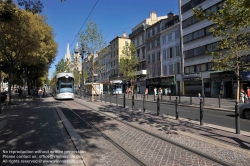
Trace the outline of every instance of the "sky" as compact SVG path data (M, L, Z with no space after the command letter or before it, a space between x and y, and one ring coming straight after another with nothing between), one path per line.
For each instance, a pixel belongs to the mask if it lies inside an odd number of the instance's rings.
M67 0L63 2L60 0L42 0L44 6L42 14L46 16L48 25L49 25L53 28L55 35L55 40L58 45L58 53L54 61L49 70L49 78L50 80L54 71L55 73L55 66L65 55L68 42L70 46L70 51L72 54L78 40L77 34L81 31L85 30L87 22L91 20L97 24L98 30L102 30L102 34L107 44L117 36L121 36L125 31L128 35L133 32L131 29L139 23L144 20L150 16L150 12L155 11L158 16L164 16L171 12L175 14L179 14L178 5L178 0Z

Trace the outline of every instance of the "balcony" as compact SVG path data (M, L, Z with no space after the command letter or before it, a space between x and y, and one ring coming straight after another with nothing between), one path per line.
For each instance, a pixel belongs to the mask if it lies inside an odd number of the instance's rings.
M139 70L138 72L137 70L137 75L147 75L147 70Z

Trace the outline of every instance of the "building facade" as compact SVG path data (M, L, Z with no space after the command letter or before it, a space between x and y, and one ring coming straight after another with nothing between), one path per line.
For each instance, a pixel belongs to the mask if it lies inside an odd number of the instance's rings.
M196 95L199 93L206 96L218 96L220 92L223 97L233 97L233 79L230 74L226 73L221 75L218 72L211 70L214 65L211 61L212 57L205 53L211 51L216 51L217 41L208 29L215 24L211 21L205 20L198 21L192 14L192 9L200 6L207 11L218 11L222 2L221 0L179 0L180 11L180 15L183 47L184 73L183 79L184 83L184 89L185 95Z

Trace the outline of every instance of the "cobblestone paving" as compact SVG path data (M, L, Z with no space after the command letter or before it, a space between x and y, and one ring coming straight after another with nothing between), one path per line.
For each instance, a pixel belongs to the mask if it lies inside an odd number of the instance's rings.
M183 165L198 165L202 166L207 165L219 165L219 164L200 156L171 144L164 141L155 137L149 135L143 132L137 130L124 124L109 118L104 121L100 122L96 122L95 125L99 129L105 134L113 140L118 143L124 148L138 158L142 159L151 166L157 165L158 166L164 165L168 166ZM91 119L87 113L80 110L76 111L84 118L90 121ZM112 128L110 126L116 126Z
M179 122L173 119L170 119L164 120L164 116L158 117L153 116L149 114L146 114L142 115L142 112L138 111L132 111L127 109L122 111L119 108L119 114L118 112L114 110L118 116L125 117L129 118L129 123L134 125L135 126L151 132L157 135L163 136L165 138L176 142L186 146L190 147L203 153L207 154L220 160L223 161L230 163L230 164L240 166L247 165L250 163L250 159L249 156L245 155L246 150L241 149L242 153L234 151L205 142L197 140L193 138L187 136L181 135L176 133L175 130L179 130L176 124L179 124ZM153 118L154 120L151 119Z
M90 152L94 155L97 161L94 166L100 166L98 165L105 166L116 166L114 165L121 166L137 166L138 164L133 161L129 158L123 153L119 150L106 139L98 133L91 128L86 126L86 125L81 124L84 123L79 121L77 123L85 127L78 127L74 125L74 122L70 121L73 119L68 118L71 123L82 138L86 143ZM83 108L87 109L87 108L75 103L76 102L68 102L68 100L66 104L72 109L77 109L77 110L81 109L81 113ZM61 104L61 110L65 113L63 106Z

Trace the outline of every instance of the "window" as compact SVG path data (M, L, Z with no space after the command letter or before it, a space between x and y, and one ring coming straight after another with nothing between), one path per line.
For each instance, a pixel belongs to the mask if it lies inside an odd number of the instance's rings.
M190 72L189 67L185 67L184 70L185 74L189 74Z
M193 39L195 39L199 38L199 31L197 31L193 33Z
M160 38L158 38L157 41L157 47L161 46L160 45Z
M201 70L201 65L196 65L196 72L200 72Z
M205 29L200 29L199 32L199 37L203 37L205 35L204 30Z
M180 34L179 30L176 30L175 33L175 39L179 38Z
M172 41L172 33L171 33L169 34L168 35L168 41Z
M176 45L175 48L176 53L176 57L180 56L180 45Z
M207 71L207 64L201 64L201 71Z
M170 64L169 67L169 75L173 75L174 74L173 71L174 73L173 68L173 64Z
M152 50L154 47L155 49L155 41L151 41Z
M166 59L166 50L163 50L163 60Z
M158 76L161 76L161 67L158 67Z
M208 70L214 70L211 68L214 68L212 67L216 65L212 62L209 62L208 65Z
M190 66L189 69L190 73L194 73L194 66Z
M167 75L167 66L163 66L163 75Z
M148 63L152 63L150 61L150 55L148 55Z
M166 36L163 36L162 38L162 42L163 44L166 43Z
M142 34L142 44L144 44L144 34Z
M157 61L160 61L160 52L157 52Z
M153 53L152 56L152 63L156 62L155 61L155 53Z
M170 58L173 58L173 48L171 46L169 49L170 56L169 54Z
M176 74L180 74L180 62L179 62L175 65L177 65L176 70Z
M192 33L187 35L187 40L190 41L193 39Z

